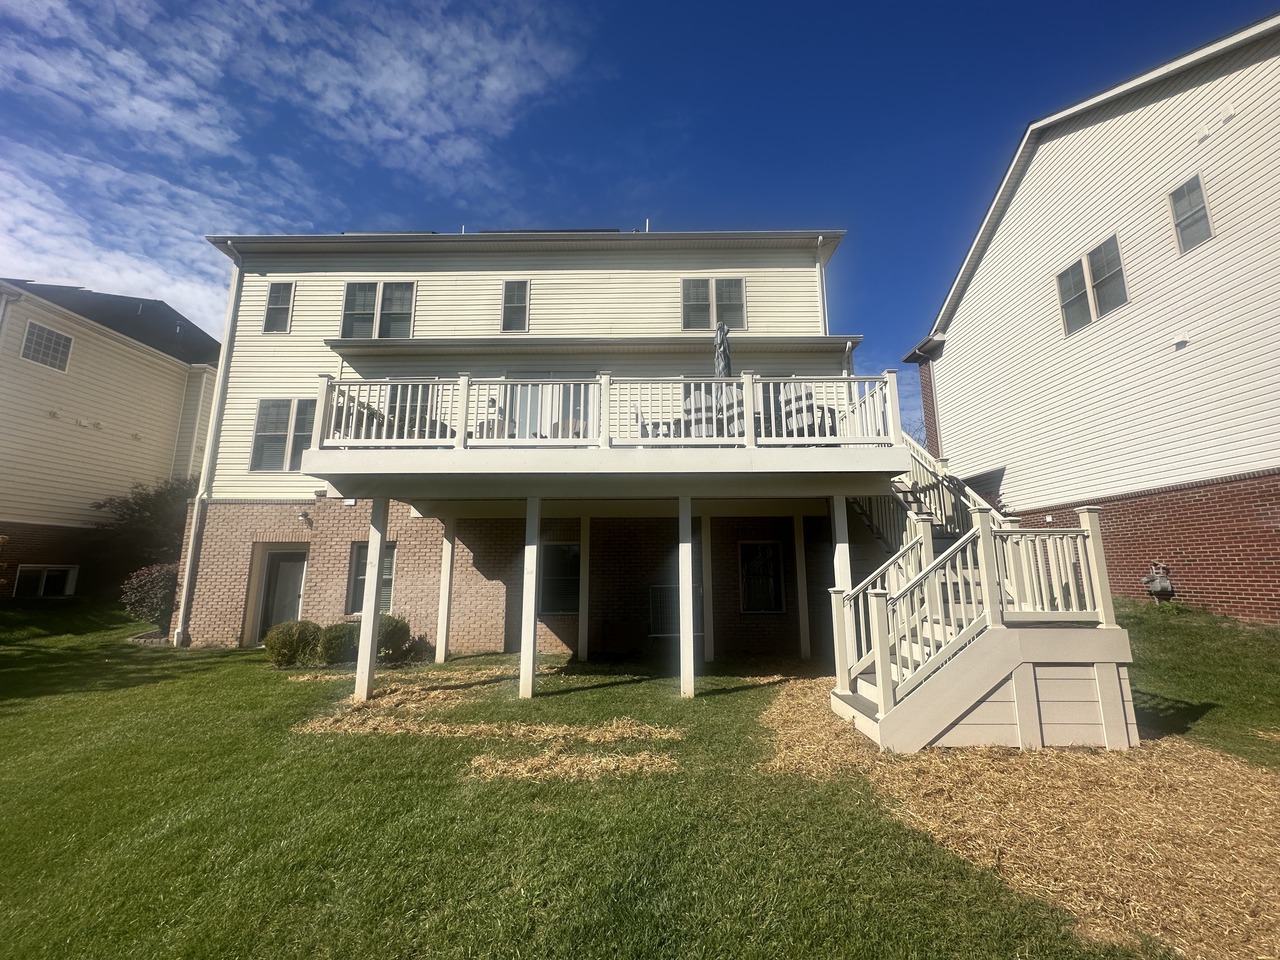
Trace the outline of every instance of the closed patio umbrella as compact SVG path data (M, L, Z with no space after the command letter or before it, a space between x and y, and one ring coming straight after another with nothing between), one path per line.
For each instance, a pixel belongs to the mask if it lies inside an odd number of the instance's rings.
M718 378L727 378L732 376L731 368L730 351L728 340L728 327L722 322L717 325L714 342L714 375Z

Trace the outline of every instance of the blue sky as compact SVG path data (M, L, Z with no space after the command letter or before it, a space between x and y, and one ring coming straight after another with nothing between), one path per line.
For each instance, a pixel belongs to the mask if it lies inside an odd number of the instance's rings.
M864 334L860 370L890 366L927 331L1027 124L1276 11L1275 0L1115 0L1111 2L733 3L492 0L482 4L257 0L251 3L155 3L148 0L0 0L0 274L164 299L216 335L223 324L229 264L201 239L204 234L589 227L689 230L843 228L850 232L827 272L833 332Z

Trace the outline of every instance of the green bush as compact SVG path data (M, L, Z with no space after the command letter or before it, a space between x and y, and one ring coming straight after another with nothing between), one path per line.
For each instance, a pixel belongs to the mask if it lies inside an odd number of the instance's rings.
M168 635L173 612L178 576L178 563L149 565L133 573L122 587L121 601L130 615L142 621L156 624L162 634Z
M355 659L358 634L358 624L343 622L324 627L319 636L314 653L314 661L320 665L330 665L350 662Z
M270 662L277 667L285 667L307 662L314 656L321 634L321 627L312 621L299 620L282 622L270 628L262 640Z
M391 615L382 615L379 619L378 642L378 659L386 663L393 664L403 663L408 660L412 652L412 640L409 624L405 619Z

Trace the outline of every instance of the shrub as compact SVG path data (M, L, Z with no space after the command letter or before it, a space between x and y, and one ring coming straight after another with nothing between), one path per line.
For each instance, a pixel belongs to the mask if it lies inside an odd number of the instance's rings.
M358 624L342 622L324 627L320 633L314 652L314 661L320 665L328 665L349 662L355 659L358 630Z
M405 619L392 615L382 615L379 619L378 642L378 659L391 664L402 663L410 658L412 650L409 624Z
M269 662L278 667L292 666L309 660L314 656L321 633L319 625L311 621L298 620L279 623L269 629L263 639Z
M121 601L130 615L145 622L155 623L163 634L168 635L173 612L178 576L178 563L151 565L138 570L127 579L122 588Z
M134 483L126 495L109 496L91 504L92 508L102 511L111 517L95 525L100 529L101 551L126 570L139 563L170 563L179 560L189 501L197 493L198 477L170 479L156 484Z

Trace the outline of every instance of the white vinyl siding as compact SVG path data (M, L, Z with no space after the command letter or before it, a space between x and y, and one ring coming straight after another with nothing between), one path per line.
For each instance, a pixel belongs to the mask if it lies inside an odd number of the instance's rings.
M1039 145L955 315L933 369L941 441L952 471L964 477L1004 470L1003 497L1013 511L1280 466L1280 381L1269 373L1280 350L1275 304L1280 300L1280 95L1280 39L1272 36L1065 123ZM1045 281L1047 269L1069 262L1114 232L1123 238L1123 263L1129 306L1069 337L1062 337L1058 289ZM1202 190L1212 201L1214 239L1187 258L1173 239L1168 196L1189 170L1198 170Z
M4 386L5 408L0 430L0 520L89 527L104 517L88 505L109 496L126 494L133 483L162 481L171 475L190 366L87 321L51 310L32 300L8 303L0 331L0 383ZM63 373L20 357L30 320L74 341Z
M1185 253L1197 247L1212 237L1212 231L1207 208L1199 176L1196 175L1171 193L1170 202L1180 251Z

